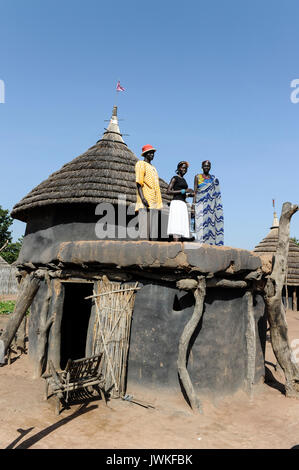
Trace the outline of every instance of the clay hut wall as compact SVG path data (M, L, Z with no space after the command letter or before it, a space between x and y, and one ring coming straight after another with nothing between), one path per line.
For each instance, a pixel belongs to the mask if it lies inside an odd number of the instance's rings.
M40 360L39 336L35 333L42 329L45 321L54 316L54 321L50 329L41 372L45 370L50 358L58 369L64 367L69 356L74 359L95 353L95 330L97 323L97 314L94 302L89 298L105 276L108 280L108 291L116 291L125 286L137 286L133 305L127 366L126 385L131 389L138 385L157 389L162 388L180 391L177 368L178 345L180 337L194 307L193 294L177 289L175 279L189 277L189 269L222 276L225 269L230 271L223 276L230 282L239 281L258 269L260 260L244 250L223 249L208 247L189 250L180 243L171 244L143 242L79 242L59 249L59 260L53 249L43 261L53 269L45 270L49 273L51 294L47 309L44 310L49 287L47 280L43 281L32 305L29 323L29 355L35 363ZM264 355L266 328L263 299L260 293L254 292L252 315L248 309L248 289L252 290L251 284L242 280L243 288L228 288L208 287L203 316L191 341L188 360L188 369L195 387L202 394L222 396L250 386L264 379ZM116 309L113 295L109 300L112 310L121 313L124 307ZM55 268L53 264L61 264L62 269ZM116 340L108 337L109 342Z

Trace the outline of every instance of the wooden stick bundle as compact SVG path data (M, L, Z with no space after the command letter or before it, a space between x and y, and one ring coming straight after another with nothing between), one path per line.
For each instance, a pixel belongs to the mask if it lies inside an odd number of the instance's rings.
M111 390L112 396L122 396L125 390L125 386L126 368L130 334L132 313L135 299L135 291L139 289L137 281L134 286L126 284L122 285L116 282L110 282L105 276L98 282L93 296L97 310L98 320L95 324L93 353L97 354L105 350L106 353L102 365L103 373L105 377L106 389Z

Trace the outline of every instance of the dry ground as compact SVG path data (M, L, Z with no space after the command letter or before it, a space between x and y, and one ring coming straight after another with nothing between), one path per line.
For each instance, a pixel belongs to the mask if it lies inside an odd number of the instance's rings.
M284 397L283 377L274 368L274 360L270 345L267 342L267 365L272 382L258 386L251 397L242 392L215 403L203 399L204 415L194 415L180 396L171 396L161 393L154 397L151 392L143 389L128 390L135 398L151 403L155 408L146 408L118 399L111 400L106 407L100 399L83 404L75 404L68 410L63 411L59 416L55 416L55 405L51 398L48 402L43 401L44 379L32 379L32 368L27 354L17 358L11 365L0 368L0 448L43 449L289 449L299 444L299 400ZM299 312L287 311L290 341L299 337Z

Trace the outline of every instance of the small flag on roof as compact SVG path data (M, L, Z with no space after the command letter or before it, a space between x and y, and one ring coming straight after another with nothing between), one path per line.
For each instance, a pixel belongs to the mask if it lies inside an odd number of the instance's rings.
M116 91L125 91L125 89L120 85L120 81L118 81L117 84Z

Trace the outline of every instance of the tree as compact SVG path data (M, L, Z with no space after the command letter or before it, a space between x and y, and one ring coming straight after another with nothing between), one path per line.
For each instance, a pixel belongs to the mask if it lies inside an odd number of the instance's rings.
M295 238L297 237L293 237L289 239L291 240L296 244L299 246L299 239Z
M8 240L9 244L12 240L12 235L10 230L9 232L9 227L13 224L13 220L10 216L8 210L2 209L2 206L0 206L0 248L4 245L7 240Z
M265 301L267 309L267 313L270 329L271 342L274 354L285 375L286 382L285 384L286 396L291 396L299 398L299 368L293 359L288 337L288 332L285 309L282 300L282 290L284 285L287 268L287 264L289 245L289 230L291 217L299 210L299 206L287 202L283 204L279 225L278 241L272 271L267 278L264 290L265 294Z
M13 222L12 218L9 214L9 210L4 209L0 205L0 248L7 242L8 242L5 248L1 253L1 256L10 264L14 262L18 257L23 241L23 237L19 238L17 242L12 242L12 234L9 229Z

